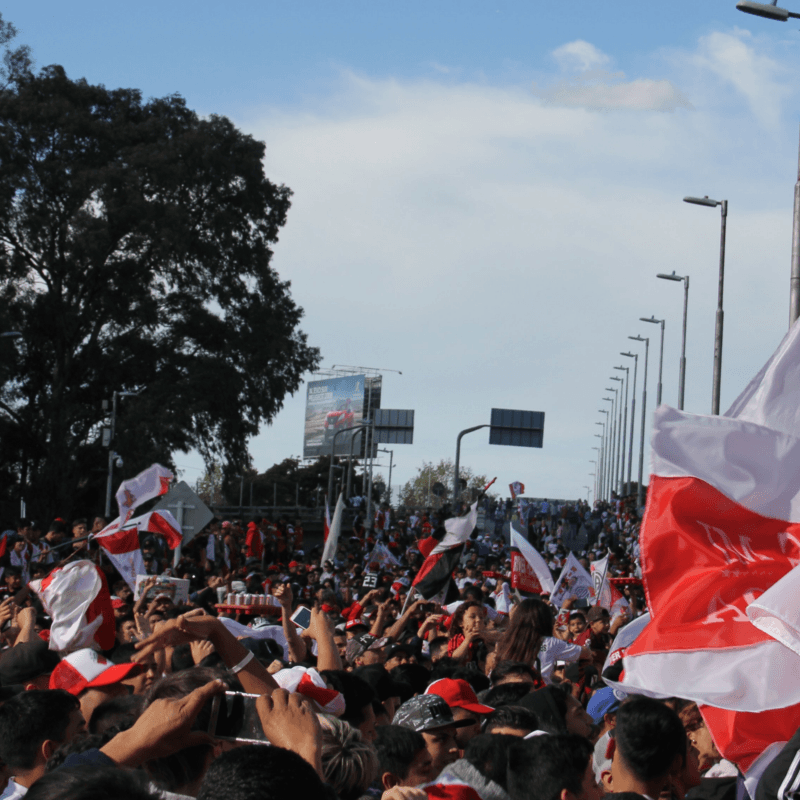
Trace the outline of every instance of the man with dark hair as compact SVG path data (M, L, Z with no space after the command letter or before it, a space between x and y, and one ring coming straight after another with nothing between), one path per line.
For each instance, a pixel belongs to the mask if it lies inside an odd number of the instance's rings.
M197 800L300 800L327 800L331 795L311 765L294 752L278 747L267 747L256 745L246 745L222 754L210 765L197 796Z
M687 738L678 714L662 702L643 696L636 696L621 705L617 712L614 733L616 745L611 768L612 784L615 792L632 792L649 797L658 797L673 776L679 778L685 764L687 753Z
M534 688L532 684L521 682L510 682L493 687L481 695L482 701L494 708L506 705L518 705L520 700L531 692Z
M506 660L497 665L492 671L490 676L493 687L510 683L522 683L529 684L533 689L544 685L531 666L523 662Z
M513 800L529 800L532 796L538 800L600 800L602 793L596 785L592 762L593 748L585 738L570 734L556 734L520 741L511 747L508 757L508 779L507 790Z
M427 749L425 740L420 732L396 725L388 725L377 728L377 737L374 743L377 751L379 763L378 781L383 792L396 786L413 787L427 783L436 776L433 773L433 760Z
M0 709L0 759L13 774L2 796L3 800L12 800L24 796L29 788L44 774L47 761L59 746L68 742L85 731L86 727L77 699L65 691L50 691L32 690L18 695L5 702Z
M377 697L372 687L362 678L342 670L323 670L320 674L332 688L342 693L345 700L345 711L341 718L359 730L366 741L374 741L376 735L375 720L375 715L372 704Z
M37 689L43 690L48 688L51 674L60 661L58 654L54 651L49 649L47 643L38 638L34 641L18 643L12 648L4 653L0 659L0 685L6 686L15 685L23 685L26 690Z
M539 729L539 723L536 714L530 710L519 706L507 705L496 709L486 717L483 732L487 734L499 734L516 736L523 738L532 732Z

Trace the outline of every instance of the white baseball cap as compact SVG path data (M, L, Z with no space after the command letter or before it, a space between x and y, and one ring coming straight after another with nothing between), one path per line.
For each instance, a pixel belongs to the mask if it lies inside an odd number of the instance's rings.
M98 652L89 648L84 648L67 655L53 670L49 684L49 689L63 689L76 696L86 689L112 685L143 671L142 665L135 663L114 664Z

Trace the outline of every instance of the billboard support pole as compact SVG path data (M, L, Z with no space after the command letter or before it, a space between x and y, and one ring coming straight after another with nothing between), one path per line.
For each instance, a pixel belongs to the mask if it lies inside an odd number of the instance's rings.
M352 492L352 481L354 469L354 443L358 434L354 434L351 438L350 445L350 450L348 466L348 471L346 489L345 500L349 502Z
M333 462L335 451L335 445L336 439L340 434L352 431L356 428L371 423L358 423L358 424L341 430L336 432L332 438L330 456L328 487L328 492L329 504L332 500L334 483L333 478L333 472L334 466ZM352 439L351 441L351 453L352 451Z
M460 456L461 440L464 435L486 427L491 427L487 424L483 424L463 430L458 434L454 470L453 499L453 514L458 515L458 507L457 505L460 494L459 469L460 469Z

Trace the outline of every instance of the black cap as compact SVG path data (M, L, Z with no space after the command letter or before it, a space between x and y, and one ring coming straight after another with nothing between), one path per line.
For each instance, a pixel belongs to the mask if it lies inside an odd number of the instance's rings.
M49 649L48 644L41 640L20 643L4 653L0 661L0 685L7 686L22 684L29 682L42 675L51 673L60 660L57 653Z

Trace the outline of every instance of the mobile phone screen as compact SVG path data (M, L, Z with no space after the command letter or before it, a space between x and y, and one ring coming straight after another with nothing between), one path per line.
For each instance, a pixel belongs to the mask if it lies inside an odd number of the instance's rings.
M311 616L311 611L307 607L299 606L293 614L291 620L299 627L306 629L310 626Z
M231 692L227 692L223 695L216 696L212 699L211 712L208 732L215 738L232 741L261 744L268 743L260 722L255 705L258 695Z

